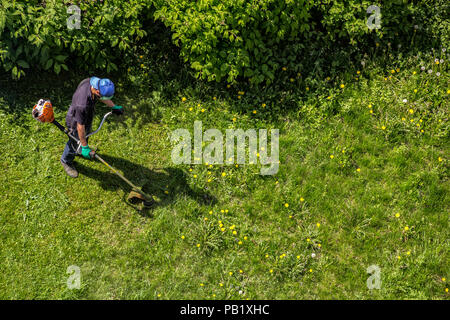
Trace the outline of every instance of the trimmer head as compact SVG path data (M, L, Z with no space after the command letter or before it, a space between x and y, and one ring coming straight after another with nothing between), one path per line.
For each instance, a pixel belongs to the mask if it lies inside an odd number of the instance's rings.
M142 202L145 208L147 208L151 207L154 203L155 201L147 196L145 196L141 193L136 191L131 191L128 196L127 201L134 204L141 202Z

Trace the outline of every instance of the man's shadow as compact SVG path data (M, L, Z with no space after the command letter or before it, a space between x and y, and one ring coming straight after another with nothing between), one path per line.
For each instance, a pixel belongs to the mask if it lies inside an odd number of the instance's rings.
M185 172L180 169L169 167L156 170L151 170L141 165L133 163L128 160L102 154L101 157L109 164L121 173L134 184L142 188L143 191L156 199L156 202L151 206L150 211L157 207L168 205L176 200L177 196L186 195L198 202L199 204L212 206L217 202L216 198L203 190L191 188L187 182L187 176ZM110 170L106 171L101 171L91 167L82 160L77 160L76 167L80 174L99 181L101 187L105 190L116 190L120 188L126 191L131 191L131 187L127 184ZM142 210L137 210L143 215L148 216L148 210L144 215ZM124 200L129 206L130 204L125 198Z

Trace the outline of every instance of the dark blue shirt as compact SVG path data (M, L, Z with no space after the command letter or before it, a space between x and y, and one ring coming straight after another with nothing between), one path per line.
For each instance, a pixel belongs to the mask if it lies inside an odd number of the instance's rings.
M82 80L78 86L72 98L72 102L66 116L66 124L70 131L76 130L78 124L85 125L86 129L86 133L90 132L95 109L96 98L92 95L91 91L90 78Z

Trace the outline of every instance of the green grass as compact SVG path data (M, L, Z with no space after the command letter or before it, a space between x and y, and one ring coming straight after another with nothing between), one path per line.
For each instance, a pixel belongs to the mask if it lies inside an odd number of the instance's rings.
M44 92L53 100L57 119L63 121L72 91L81 77L50 88L50 83L29 83L20 85L4 81L0 90L0 142L2 146L0 195L0 299L382 299L448 299L449 266L448 97L448 63L433 66L433 75L422 72L415 59L393 74L375 67L368 68L356 79L353 70L340 79L322 80L307 92L302 78L288 85L298 107L283 111L283 100L269 101L264 109L258 91L245 92L239 100L236 96L240 88L217 89L211 93L200 83L180 85L175 97L166 100L157 92L138 95L119 87L118 102L124 105L128 116L122 120L112 119L90 141L109 162L159 200L151 212L143 212L125 203L129 188L100 163L77 160L80 178L72 179L65 175L59 161L66 139L54 126L41 124L31 119L31 107ZM171 158L170 132L177 128L193 129L194 120L203 120L203 128L216 128L224 132L228 128L280 128L280 171L274 176L259 176L260 165L229 166L173 165ZM69 290L66 284L70 264L81 267L81 290ZM368 290L366 284L370 264L381 268L381 289ZM106 108L98 107L95 123L99 122Z

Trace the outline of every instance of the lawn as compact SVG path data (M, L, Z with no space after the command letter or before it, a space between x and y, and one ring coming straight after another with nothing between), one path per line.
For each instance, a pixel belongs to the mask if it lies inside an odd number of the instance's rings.
M184 80L169 98L157 90L147 92L128 90L126 82L118 79L117 103L125 107L126 117L112 119L89 141L106 160L158 200L153 208L146 211L125 202L129 188L100 163L77 159L78 179L72 179L65 175L59 162L66 138L52 125L39 123L31 118L31 107L42 97L51 98L57 119L62 123L73 92L78 82L90 75L62 76L38 81L31 76L17 83L2 75L0 81L0 142L2 146L0 193L0 299L448 299L449 259L449 190L448 171L449 145L448 104L450 95L447 54L441 53L436 64L434 57L393 60L387 69L371 65L310 83L300 74L289 75L285 91L272 98L260 90L235 86L208 86L201 82ZM280 166L276 175L260 175L261 164L229 165L174 165L171 159L171 132L179 127L192 131L196 120L202 121L204 129L280 129ZM67 268L73 265L81 269L81 289L69 289ZM378 267L381 282L378 289L369 289L367 268L373 265ZM107 110L98 104L94 127Z

